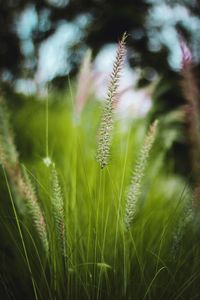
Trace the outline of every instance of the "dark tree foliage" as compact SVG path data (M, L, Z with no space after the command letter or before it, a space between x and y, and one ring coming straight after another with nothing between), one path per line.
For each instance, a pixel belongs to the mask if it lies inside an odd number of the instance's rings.
M86 44L92 48L95 55L104 44L111 42L115 42L125 31L130 34L128 43L130 48L134 49L134 55L129 57L130 63L133 67L139 65L147 70L147 66L153 68L162 74L169 71L166 57L168 50L163 46L157 53L149 51L148 45L148 33L145 25L145 21L148 11L151 7L150 1L138 0L71 0L67 1L61 0L8 0L6 1L0 0L0 74L5 70L9 70L14 75L19 75L22 70L23 63L25 59L20 47L20 39L16 31L16 21L22 11L27 7L31 5L35 6L38 17L38 24L32 33L32 38L37 54L37 49L41 42L45 40L55 32L60 21L66 20L72 22L81 14L87 14L90 18L89 24L85 29L84 36L84 40L77 41L77 47ZM200 4L196 0L196 5L192 4L188 1L176 1L164 1L172 6L178 3L185 4L192 14L200 15ZM41 26L44 11L48 11L49 24L46 28ZM183 30L187 35L187 31L180 24L179 29ZM76 68L76 62L73 67Z
M6 69L10 70L11 72L15 74L19 71L19 67L21 62L23 58L20 49L20 42L18 37L15 31L14 23L17 12L18 13L23 9L25 5L25 1L10 1L12 0L5 1L1 0L0 3L0 72Z

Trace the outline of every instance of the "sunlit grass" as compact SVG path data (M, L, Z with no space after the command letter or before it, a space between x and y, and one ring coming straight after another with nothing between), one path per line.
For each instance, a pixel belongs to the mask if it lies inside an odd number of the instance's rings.
M111 159L109 165L102 171L96 161L96 136L100 118L101 105L93 100L86 106L79 120L74 117L73 108L68 95L64 94L53 102L50 95L48 111L48 136L47 132L47 107L45 102L26 102L11 118L15 131L15 137L21 160L24 164L27 172L35 187L46 221L50 248L49 253L45 253L27 209L17 198L11 183L6 187L3 175L1 189L5 201L1 224L2 238L6 231L9 250L13 254L5 259L1 274L4 299L12 299L11 292L16 299L23 297L27 299L72 299L198 299L199 263L199 245L196 232L190 219L186 223L186 216L190 213L191 193L187 182L172 173L169 167L164 164L165 153L158 136L146 170L138 203L138 210L130 230L126 229L123 222L126 197L132 173L147 130L148 119L140 120L131 120L124 131L117 120L114 130ZM52 203L52 167L51 163L55 163L64 201L65 255L60 247ZM12 210L13 200L17 211ZM48 154L49 164L45 163ZM12 268L17 269L13 275Z

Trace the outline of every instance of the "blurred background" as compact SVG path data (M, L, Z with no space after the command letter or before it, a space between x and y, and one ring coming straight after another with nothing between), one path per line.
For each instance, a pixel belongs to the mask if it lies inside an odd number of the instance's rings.
M177 170L187 174L188 170L186 163L182 164L182 156L189 159L187 155L187 140L176 136L173 123L181 114L167 114L175 111L185 103L180 87L183 54L180 43L180 37L184 39L188 46L197 74L199 70L200 52L200 2L196 0L88 0L0 0L0 79L1 91L10 102L14 102L15 110L19 105L21 95L47 95L47 86L59 91L68 87L68 77L73 83L73 78L77 78L78 69L89 48L92 54L93 90L97 99L105 97L108 76L111 70L117 43L121 35L126 31L128 35L127 45L128 51L121 84L121 100L119 107L119 114L125 118L143 116L151 109L151 119L162 116L168 125L172 124L172 131L167 131L162 138L169 151L169 155L176 156Z
M121 1L112 0L106 1L98 0L9 0L0 2L0 32L0 74L2 83L10 84L18 91L29 93L34 93L47 82L53 80L55 85L61 85L62 79L69 75L75 75L87 48L91 47L93 56L96 60L96 68L105 69L113 54L113 50L118 39L125 31L129 34L128 43L129 50L128 57L128 65L135 71L141 67L140 84L144 85L155 79L156 75L163 76L167 79L171 78L172 74L179 71L181 64L181 52L179 38L181 32L187 40L193 55L193 59L198 63L200 58L199 46L200 42L200 6L199 1L193 0L131 0Z

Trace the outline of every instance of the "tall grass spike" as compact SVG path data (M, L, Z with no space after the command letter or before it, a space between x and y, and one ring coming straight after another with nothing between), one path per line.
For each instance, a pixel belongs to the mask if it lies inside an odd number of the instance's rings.
M109 85L108 88L107 97L105 101L104 108L99 129L98 139L97 152L97 160L101 168L107 167L109 161L110 153L110 148L112 140L113 124L113 113L117 94L119 85L120 77L121 72L125 57L126 52L125 43L127 36L125 32L122 38L118 45L115 61L114 62Z
M56 231L57 235L61 248L63 255L65 255L65 228L64 209L64 202L60 184L59 181L57 172L54 164L52 164L52 200L53 212L55 220Z
M141 193L141 186L142 180L144 176L151 148L152 148L156 135L156 134L158 122L157 119L150 127L149 131L145 138L145 140L138 159L136 163L136 166L133 173L132 178L127 197L125 211L124 220L125 228L130 229L136 214L137 210L137 205L139 197Z
M9 115L3 100L0 97L0 161L4 166L16 164L16 163L18 159L18 154L14 143L13 134L10 128L9 119Z
M46 223L41 209L39 205L35 190L30 179L25 167L23 167L23 175L25 176L19 176L18 181L18 189L20 194L23 198L23 199L27 200L27 204L28 208L34 222L35 227L42 242L45 250L47 254L49 251L49 245L47 233Z

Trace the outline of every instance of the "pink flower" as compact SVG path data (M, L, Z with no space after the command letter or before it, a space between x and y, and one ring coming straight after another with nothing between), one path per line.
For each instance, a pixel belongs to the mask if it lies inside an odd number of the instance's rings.
M191 66L192 62L192 54L185 40L181 37L180 40L180 45L182 53L182 68L183 70L187 68L189 66Z

